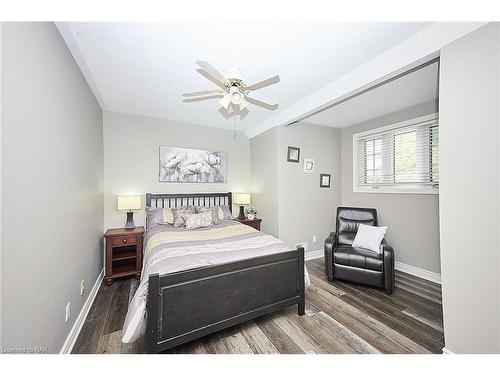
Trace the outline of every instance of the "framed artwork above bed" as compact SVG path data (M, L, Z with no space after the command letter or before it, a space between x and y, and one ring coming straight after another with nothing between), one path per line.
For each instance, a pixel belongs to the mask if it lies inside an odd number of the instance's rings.
M159 146L159 182L166 182L195 183L227 183L227 153L220 151L213 151L187 148L166 146Z

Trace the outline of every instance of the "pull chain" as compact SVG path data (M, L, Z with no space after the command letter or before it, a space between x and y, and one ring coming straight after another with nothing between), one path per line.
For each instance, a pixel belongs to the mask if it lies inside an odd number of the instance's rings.
M237 138L237 134L236 127L237 126L236 121L236 115L234 115L233 118L233 139L236 139Z

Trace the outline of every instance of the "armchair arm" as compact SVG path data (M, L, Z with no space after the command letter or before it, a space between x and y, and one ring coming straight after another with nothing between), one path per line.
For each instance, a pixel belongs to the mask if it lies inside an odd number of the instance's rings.
M381 244L381 253L383 254L384 282L384 288L387 293L391 294L393 290L395 282L395 263L394 250L384 239Z
M333 281L333 252L337 242L337 237L335 232L331 232L329 236L325 239L324 246L324 253L325 269L325 273L329 281Z
M325 240L325 247L328 243L328 245L333 246L336 244L337 238L336 234L335 232L331 232L327 238Z

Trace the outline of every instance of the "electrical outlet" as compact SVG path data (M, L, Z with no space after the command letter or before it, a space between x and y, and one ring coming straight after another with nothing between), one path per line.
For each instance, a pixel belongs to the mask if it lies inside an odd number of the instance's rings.
M70 315L71 309L70 302L68 302L67 306L66 304L65 315L65 322L68 322Z
M83 296L85 289L85 280L81 280L80 289L80 295Z
M315 243L317 242L317 238L316 235L313 235L312 238L312 242Z

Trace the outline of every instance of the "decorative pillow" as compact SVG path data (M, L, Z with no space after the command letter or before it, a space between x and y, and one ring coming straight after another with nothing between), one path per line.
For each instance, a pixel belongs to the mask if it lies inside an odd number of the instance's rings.
M164 208L162 209L163 213L163 220L165 224L169 224L172 225L174 224L173 209L171 208Z
M146 230L150 230L156 226L164 223L163 215L162 210L161 208L153 207L145 207L146 216L146 220L147 226Z
M194 206L185 206L181 207L177 207L173 209L173 223L174 227L180 227L185 225L185 220L187 215L195 214L196 210Z
M233 217L228 205L223 205L219 206L220 209L219 214L219 218L223 219L232 219ZM222 218L221 217L220 211L222 211Z
M196 209L197 213L211 212L212 214L212 220L214 225L216 225L220 223L219 214L219 209L217 206L209 207L201 206L197 206Z
M147 207L145 207L146 212L147 224L147 230L151 229L158 225L168 224L173 225L174 221L173 220L173 212L171 208Z
M221 207L219 206L217 206L218 218L219 220L223 220L224 218L224 213Z
M202 212L204 213L185 215L186 219L185 224L187 230L195 229L197 228L208 227L212 225L213 225L213 213L210 211Z
M357 247L369 250L380 253L380 246L386 232L388 226L377 227L368 225L360 224L352 245L353 247Z

